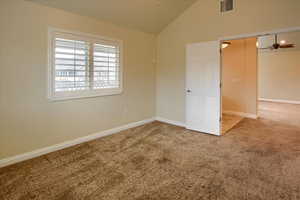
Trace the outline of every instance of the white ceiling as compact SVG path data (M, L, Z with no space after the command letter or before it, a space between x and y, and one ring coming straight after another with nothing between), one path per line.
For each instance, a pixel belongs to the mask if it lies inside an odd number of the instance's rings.
M62 9L82 15L87 16L94 17L101 20L105 20L113 23L118 24L146 32L155 33L159 33L162 29L191 5L198 0L27 0L34 2L42 4L48 6Z
M295 48L287 49L279 49L280 51L295 50L300 50L300 32L289 32L287 33L282 33L278 34L278 42L282 41L280 40L285 40L286 42L286 44L295 44ZM274 42L274 35L270 35L268 36L263 36L258 38L259 49L260 48L265 48L271 46ZM261 50L264 51L272 51L270 50Z

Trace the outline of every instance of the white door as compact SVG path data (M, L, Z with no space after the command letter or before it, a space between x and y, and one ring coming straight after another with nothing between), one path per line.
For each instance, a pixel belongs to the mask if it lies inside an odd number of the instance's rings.
M187 45L186 56L186 67L187 65L186 74L186 128L197 131L216 135L220 135L221 100L220 97L220 43L217 41L213 41L209 42L191 44Z

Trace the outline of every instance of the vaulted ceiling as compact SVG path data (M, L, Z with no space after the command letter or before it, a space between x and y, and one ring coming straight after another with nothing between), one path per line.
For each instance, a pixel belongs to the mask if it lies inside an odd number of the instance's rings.
M165 26L178 16L186 9L197 0L28 0L30 1L42 4L48 6L66 10L72 12L82 15L87 16L94 17L101 20L105 20L113 23L118 24L143 31L145 32L156 33L160 32Z

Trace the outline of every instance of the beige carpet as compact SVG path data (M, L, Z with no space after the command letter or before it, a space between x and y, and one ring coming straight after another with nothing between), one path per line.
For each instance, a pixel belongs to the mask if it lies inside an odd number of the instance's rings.
M259 120L244 119L224 136L220 137L189 131L183 128L156 122L139 127L111 136L76 146L8 167L0 169L0 199L10 200L19 199L38 199L42 200L55 199L65 200L84 199L107 200L247 200L300 200L300 128L279 122L263 118Z
M275 122L279 122L287 125L298 126L300 129L300 105L295 104L275 103L260 101L258 105L259 105L258 113L260 117L271 120Z
M242 121L243 117L235 115L223 114L222 117L222 129L221 131L223 136L225 134L234 127L241 121Z

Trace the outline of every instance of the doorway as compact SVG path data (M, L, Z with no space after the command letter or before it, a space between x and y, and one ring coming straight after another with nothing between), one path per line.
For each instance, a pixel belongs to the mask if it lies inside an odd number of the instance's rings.
M222 65L222 101L222 134L226 133L246 117L257 119L257 58L258 60L257 51L257 46L256 48L257 39L255 36L250 38L231 40L226 41L227 46L222 48L222 60L221 58Z
M243 119L247 118L267 120L283 121L285 124L300 125L300 64L300 31L288 31L269 34L259 35L253 37L249 37L227 40L222 41L223 47L221 52L222 84L221 94L222 102L222 134L229 132L239 124Z
M258 94L258 116L262 118L283 123L294 126L300 126L300 31L296 31L294 32L280 33L267 36L262 36L258 38ZM275 42L280 45L276 50L273 46Z

